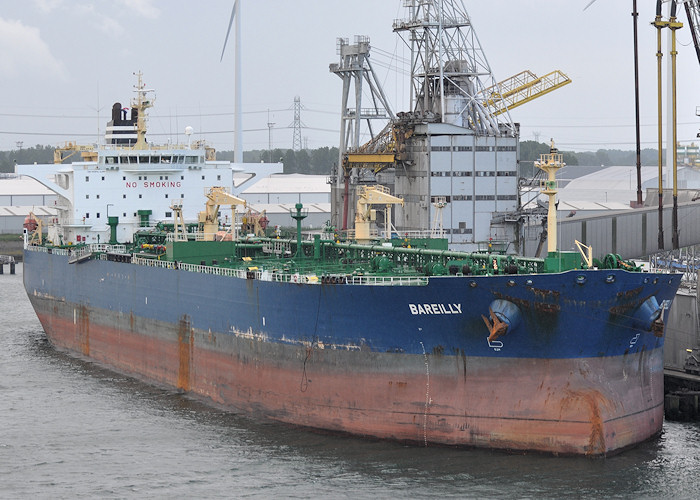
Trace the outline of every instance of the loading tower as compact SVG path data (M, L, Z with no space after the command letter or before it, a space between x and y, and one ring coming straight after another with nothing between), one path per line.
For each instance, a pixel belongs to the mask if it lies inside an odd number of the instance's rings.
M485 89L496 85L492 72L466 10L460 0L404 0L409 14L407 19L394 21L393 30L399 34L411 51L411 109L424 118L471 129L480 135L496 135L504 133L515 136L515 127L507 111L498 118L485 106L480 96Z
M357 35L354 39L354 43L350 44L347 38L337 38L337 53L340 58L339 62L330 64L329 68L331 72L339 76L343 82L341 110L341 126L338 164L331 177L331 200L332 212L331 217L335 224L347 230L347 222L354 203L353 196L354 190L349 189L350 182L357 184L362 173L356 167L348 166L344 159L348 151L358 152L360 148L361 129L362 121L366 122L371 142L378 137L371 123L379 119L384 125L387 120L394 120L395 116L386 98L370 60L370 37ZM363 103L363 93L368 89L371 103ZM374 175L365 175L367 183L375 183ZM351 101L351 87L354 87L354 95Z

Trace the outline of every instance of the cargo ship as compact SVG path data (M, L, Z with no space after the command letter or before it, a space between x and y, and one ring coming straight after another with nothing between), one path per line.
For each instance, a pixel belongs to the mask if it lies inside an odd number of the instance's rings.
M83 162L20 166L18 172L41 180L59 193L58 214L44 239L43 222L30 217L25 229L24 286L49 340L56 347L144 381L168 386L237 412L310 429L410 443L596 456L613 454L659 434L663 423L663 350L665 322L682 275L647 272L613 254L593 260L589 251L565 252L550 246L547 258L528 258L496 252L492 244L477 252L451 251L444 240L415 238L390 232L381 240L368 231L365 200L389 204L397 200L381 186L364 186L358 196L354 239L329 230L303 235L304 206L298 203L290 213L290 226L297 228L289 237L238 225L244 201L227 191L230 167L215 161L211 150L195 145L158 147L145 142L146 91L140 80L129 121L119 103L115 104L107 147L81 151ZM562 156L554 149L540 160L554 174ZM205 202L194 223L185 210L199 208L197 199ZM217 217L224 206L232 208L228 225ZM549 241L556 242L554 211Z

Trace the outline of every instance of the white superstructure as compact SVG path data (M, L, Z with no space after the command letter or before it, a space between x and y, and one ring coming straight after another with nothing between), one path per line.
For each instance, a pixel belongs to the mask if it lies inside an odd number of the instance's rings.
M57 161L61 161L61 151L82 152L82 161L67 163L16 165L16 172L33 178L57 194L57 216L49 226L49 238L56 244L108 242L113 226L118 242L129 242L136 228L153 224L157 221L173 221L171 205L176 201L181 201L185 220L196 221L198 213L204 208L205 190L214 186L221 186L231 189L235 169L229 161L216 161L214 150L200 141L189 144L160 146L150 144L145 141L145 109L152 106L139 74L139 81L136 87L137 97L133 99L129 110L116 103L113 108L112 120L108 125L106 134L107 144L98 148L88 147L63 148L57 152ZM126 115L130 111L130 120Z

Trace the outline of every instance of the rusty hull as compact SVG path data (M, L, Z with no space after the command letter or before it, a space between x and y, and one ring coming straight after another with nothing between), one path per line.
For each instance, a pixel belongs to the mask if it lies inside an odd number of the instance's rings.
M495 358L471 357L463 353L445 354L441 351L418 355L325 349L317 345L288 345L242 336L193 329L185 315L174 325L107 310L96 310L29 295L50 340L55 346L86 356L106 366L149 382L166 384L235 410L295 425L413 443L480 447L592 456L611 454L659 434L663 419L662 348L619 356L569 359Z

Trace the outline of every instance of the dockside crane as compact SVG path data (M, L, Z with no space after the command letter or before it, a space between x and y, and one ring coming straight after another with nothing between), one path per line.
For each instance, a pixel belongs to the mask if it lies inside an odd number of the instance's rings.
M66 142L64 145L59 147L54 150L54 164L61 164L67 159L79 153L82 161L96 162L98 154L94 146L90 145L80 145L73 142Z
M398 197L393 196L386 187L379 185L373 186L359 186L357 194L357 203L355 221L355 239L361 243L366 243L370 241L370 228L372 220L376 218L376 212L370 208L373 205L382 204L386 205L385 224L387 234L387 238L391 238L391 206L395 204L399 204L403 206L404 200Z
M246 206L246 201L231 194L224 187L214 186L205 191L205 195L207 199L205 206L205 211L199 212L199 222L200 230L203 234L203 241L213 241L218 230L219 226L219 221L218 216L220 205L230 205L232 212L232 224L233 238L237 238L236 231L236 206Z

